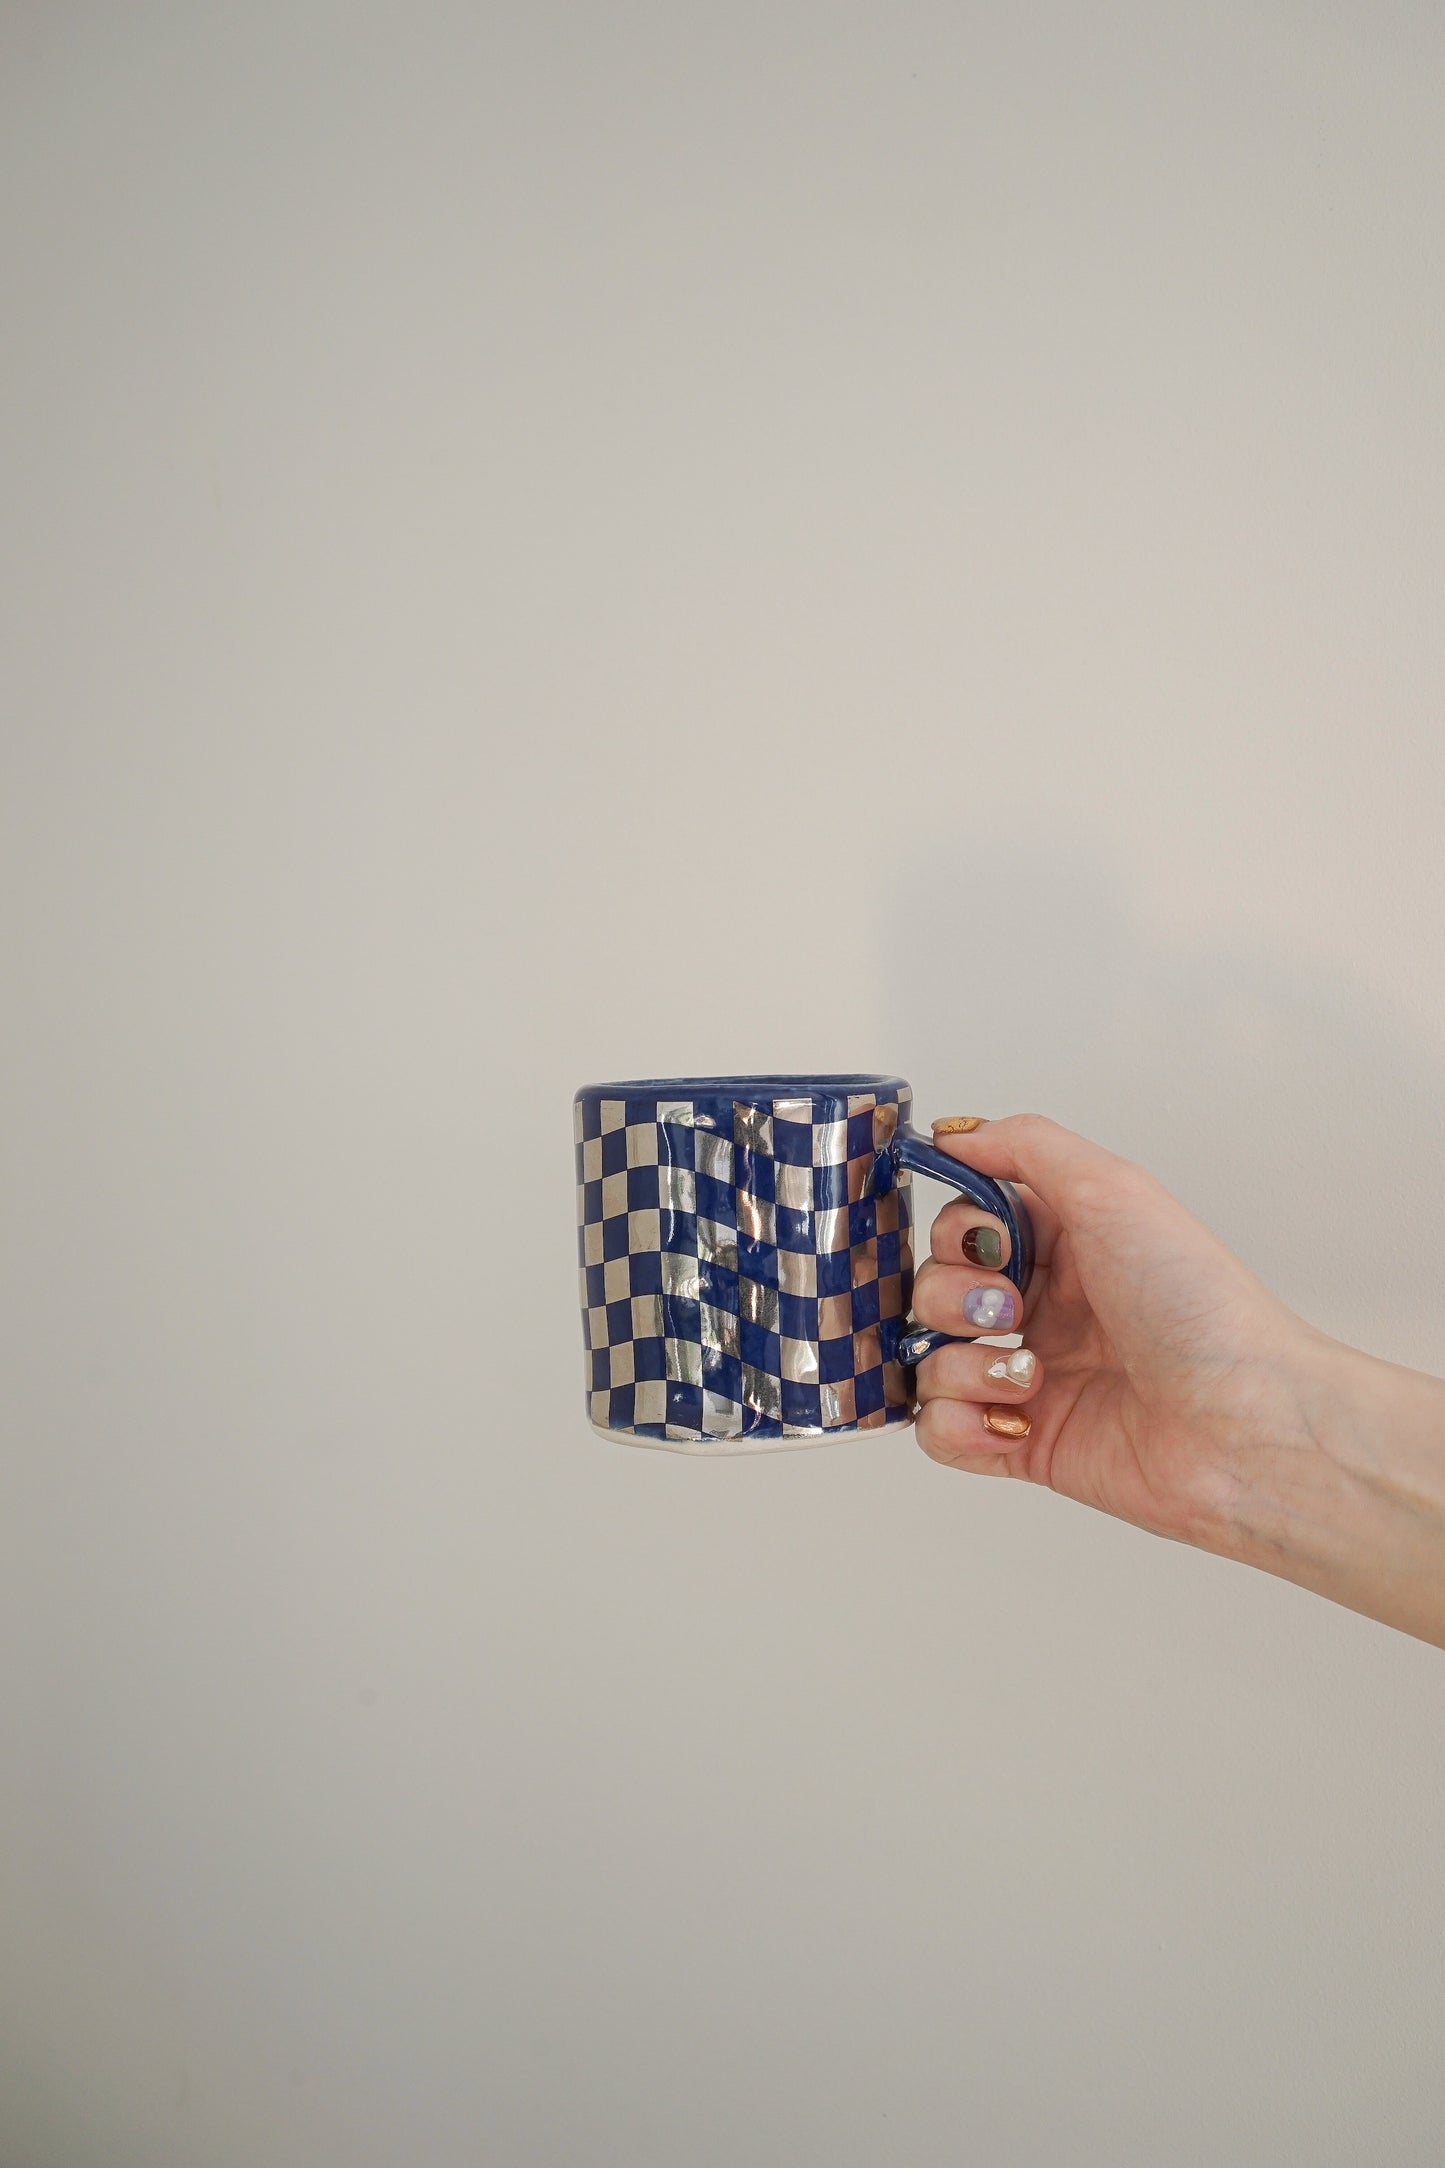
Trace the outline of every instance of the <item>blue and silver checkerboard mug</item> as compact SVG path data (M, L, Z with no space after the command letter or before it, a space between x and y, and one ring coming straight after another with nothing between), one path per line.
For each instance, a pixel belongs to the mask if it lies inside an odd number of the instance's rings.
M584 1086L574 1099L581 1291L589 1414L595 1428L619 1439L705 1453L805 1444L913 1419L912 1367L947 1336L911 1325L911 1173L930 1173L1005 1223L1010 1237L1008 1277L1025 1290L1032 1270L1033 1236L1027 1213L1011 1185L984 1177L943 1154L910 1127L911 1087L897 1076L845 1075L641 1080Z

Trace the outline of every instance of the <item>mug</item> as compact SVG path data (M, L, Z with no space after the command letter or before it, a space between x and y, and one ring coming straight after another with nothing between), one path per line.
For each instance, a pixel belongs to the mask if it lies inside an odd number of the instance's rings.
M930 1173L1003 1222L1010 1237L1006 1274L1023 1293L1033 1268L1033 1234L1027 1212L1011 1185L985 1177L942 1153L910 1127L911 1088L898 1076L748 1076L614 1082L581 1087L574 1099L580 1283L589 1417L599 1433L625 1441L711 1453L801 1445L911 1422L915 1411L913 1367L949 1336L912 1322L911 1173Z

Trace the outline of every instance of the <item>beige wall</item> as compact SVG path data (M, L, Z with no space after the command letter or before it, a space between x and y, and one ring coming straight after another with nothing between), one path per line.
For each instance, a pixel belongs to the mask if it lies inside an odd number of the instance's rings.
M3 447L4 1388L0 1548L0 2156L9 2168L796 2168L1434 2167L1445 2103L1445 1663L1349 1614L1019 1488L953 1480L896 1439L713 1466L601 1445L581 1419L567 1097L582 1076L755 1065L901 1067L927 1112L1042 1107L1148 1163L1313 1319L1388 1355L1445 1370L1442 400L1445 22L1429 7L777 6L281 7L9 7L0 19Z

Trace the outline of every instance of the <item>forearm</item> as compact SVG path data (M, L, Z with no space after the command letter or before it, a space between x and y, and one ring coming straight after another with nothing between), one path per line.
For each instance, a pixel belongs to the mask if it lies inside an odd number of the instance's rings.
M1296 1442L1266 1448L1259 1457L1260 1481L1245 1487L1236 1502L1231 1554L1401 1630L1445 1648L1445 1381L1373 1358L1333 1340L1312 1335L1303 1352L1297 1390L1304 1426Z

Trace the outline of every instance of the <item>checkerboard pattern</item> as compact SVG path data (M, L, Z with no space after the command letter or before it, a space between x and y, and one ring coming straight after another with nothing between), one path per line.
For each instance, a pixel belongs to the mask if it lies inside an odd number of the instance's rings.
M907 1173L897 1174L883 1147L910 1110L906 1086L896 1099L871 1092L749 1101L728 1097L676 1100L580 1095L575 1105L580 1281L590 1418L601 1428L659 1442L730 1449L906 1422L912 1417L907 1378L894 1353L912 1291L911 1194Z

